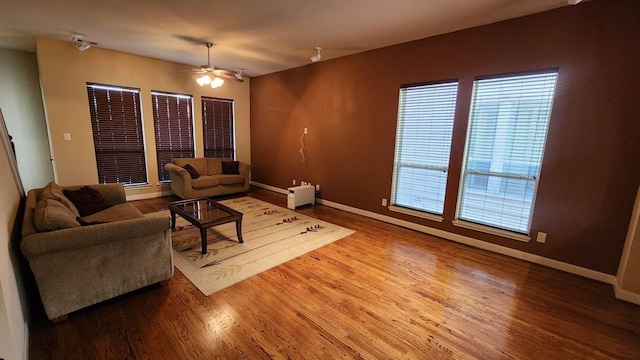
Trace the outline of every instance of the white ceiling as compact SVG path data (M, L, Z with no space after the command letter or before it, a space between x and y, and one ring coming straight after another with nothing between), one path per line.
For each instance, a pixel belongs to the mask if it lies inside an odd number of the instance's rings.
M242 68L248 76L256 76L309 64L317 45L326 49L321 53L324 60L490 23L540 12L568 5L567 0L298 0L120 0L101 1L81 0L1 0L0 5L0 47L35 51L35 36L40 36L71 41L71 33L83 34L85 39L96 42L103 48L192 65L206 64L206 49L202 43L209 41L214 43L211 53L211 65L232 69Z

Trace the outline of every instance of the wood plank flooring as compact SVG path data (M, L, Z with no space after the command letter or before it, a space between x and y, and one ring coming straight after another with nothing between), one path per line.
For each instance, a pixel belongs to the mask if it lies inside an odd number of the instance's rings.
M616 300L611 286L558 271L452 242L320 205L298 209L304 214L355 230L354 234L206 297L178 271L166 287L152 286L70 314L68 322L52 325L41 312L30 326L30 359L198 359L229 358L252 359L361 359L640 359L640 306ZM160 211L174 197L133 202L144 212ZM249 195L285 207L286 196L253 188Z

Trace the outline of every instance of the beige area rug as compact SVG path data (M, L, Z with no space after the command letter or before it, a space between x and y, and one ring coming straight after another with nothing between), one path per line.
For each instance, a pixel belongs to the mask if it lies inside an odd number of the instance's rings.
M252 276L354 233L354 231L303 215L294 211L249 197L219 201L223 204L243 213L242 228L243 244L239 243L234 222L213 227L208 229L208 252L204 256L201 252L201 239L199 229L177 215L176 220L176 229L172 234L175 266L207 296Z

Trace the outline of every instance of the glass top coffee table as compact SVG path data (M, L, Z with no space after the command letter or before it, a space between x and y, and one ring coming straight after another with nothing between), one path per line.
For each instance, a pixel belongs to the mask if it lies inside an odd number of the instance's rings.
M173 202L169 203L169 208L171 216L171 230L175 229L176 219L176 213L192 224L200 229L202 244L202 254L207 254L207 229L211 227L231 222L235 222L237 235L239 242L243 243L241 228L242 218L243 214L237 211L219 203L210 198L199 198Z

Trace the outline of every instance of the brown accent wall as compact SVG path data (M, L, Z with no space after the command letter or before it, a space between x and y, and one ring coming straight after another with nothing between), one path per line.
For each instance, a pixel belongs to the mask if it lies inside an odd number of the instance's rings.
M444 230L609 274L616 273L640 176L640 28L640 1L612 0L595 0L574 6L313 64L251 79L251 151L254 181L281 188L290 187L293 179L321 184L320 198ZM532 238L540 231L549 233L546 244L534 242L524 243L453 226L472 86L475 76L525 71L559 67L559 77L532 224ZM390 198L399 88L401 84L440 80L458 78L460 83L443 223L439 223L391 212L381 206L381 198ZM305 138L308 160L304 164L298 151L302 132L306 126L309 131Z

